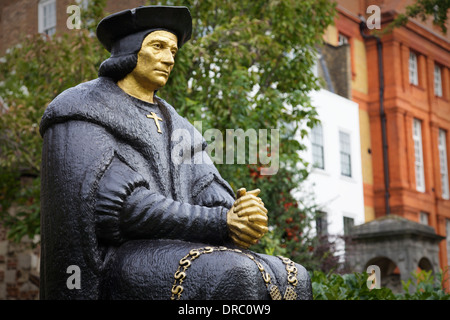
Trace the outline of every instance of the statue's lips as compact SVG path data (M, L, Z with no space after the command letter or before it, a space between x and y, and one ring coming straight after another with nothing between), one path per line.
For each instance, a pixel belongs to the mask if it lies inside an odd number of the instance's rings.
M159 73L165 75L167 75L168 77L169 73L169 72L164 70L160 70L156 69L155 71L154 69L154 72Z

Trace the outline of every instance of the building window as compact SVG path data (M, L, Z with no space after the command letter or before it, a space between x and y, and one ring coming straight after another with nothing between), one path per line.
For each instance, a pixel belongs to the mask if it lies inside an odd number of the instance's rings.
M81 8L84 10L88 10L87 9L89 5L89 1L91 0L77 0L77 2L80 6L81 4Z
M315 221L316 221L316 232L318 237L324 237L328 235L328 229L327 214L326 212L318 211L317 214Z
M417 119L413 119L413 137L414 145L415 163L416 191L424 192L425 190L424 168L423 157L422 144L421 121Z
M43 33L52 36L56 31L56 0L40 0L38 7L38 23L39 33Z
M419 221L421 224L428 225L429 223L429 217L428 213L424 212L420 212Z
M338 45L340 46L346 44L350 43L349 42L348 37L347 37L344 35L339 33L338 38Z
M440 171L442 191L442 198L447 199L447 200L450 198L449 181L447 161L446 135L446 131L442 129L439 129L438 147L439 153L440 167Z
M340 155L341 173L344 177L345 176L351 177L351 155L350 136L349 134L341 131L339 132L340 150Z
M317 168L324 169L324 152L323 133L323 129L321 125L322 124L318 124L313 127L311 131L312 153L312 158L313 166Z
M414 85L418 85L418 69L417 56L414 52L410 51L409 62L409 82Z
M354 225L354 218L346 217L344 215L343 219L344 231L344 235L346 235L346 236L351 234L351 230Z
M439 65L435 64L434 69L434 87L435 95L439 97L442 97L442 78L441 74L442 74L441 68Z

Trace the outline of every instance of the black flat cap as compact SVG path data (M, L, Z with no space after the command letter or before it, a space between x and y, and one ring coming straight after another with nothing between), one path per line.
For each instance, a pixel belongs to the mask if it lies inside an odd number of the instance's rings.
M137 8L121 11L108 16L101 20L97 27L97 38L110 53L115 42L129 35L143 31L153 29L164 29L172 32L177 36L179 48L190 39L192 32L192 19L188 8L179 6L142 6Z

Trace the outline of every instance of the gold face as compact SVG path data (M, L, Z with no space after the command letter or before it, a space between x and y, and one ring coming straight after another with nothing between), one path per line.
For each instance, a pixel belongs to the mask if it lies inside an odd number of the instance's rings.
M178 50L177 43L177 37L173 33L166 31L159 30L153 32L146 36L142 44L141 49L138 54L138 59L136 67L132 72L132 75L145 87L153 91L159 89L165 85L173 68L175 56Z
M175 56L178 50L177 43L177 37L172 33L167 31L160 30L149 33L145 38L137 57L137 64L134 70L124 78L118 81L118 86L127 93L139 99L153 103L153 96L155 91L163 87L166 83L173 68Z

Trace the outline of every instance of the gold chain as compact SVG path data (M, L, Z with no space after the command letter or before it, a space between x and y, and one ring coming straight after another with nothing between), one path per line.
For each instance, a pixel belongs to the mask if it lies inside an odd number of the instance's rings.
M182 285L186 277L186 272L191 265L192 261L196 259L203 254L208 254L217 251L230 251L245 255L255 263L263 278L265 284L268 290L272 300L282 300L281 293L276 285L272 284L270 274L266 272L262 264L256 260L254 256L239 249L231 249L223 246L217 247L208 247L193 249L179 261L178 268L174 275L175 280L171 290L171 300L179 300L184 289ZM292 261L285 257L278 256L286 266L286 269L288 273L288 281L290 285L286 290L284 297L285 300L294 300L298 297L294 289L298 282L297 277L297 269Z
M206 253L210 253L214 251L214 247L204 247L206 248L193 249L185 256L179 261L179 265L177 270L174 276L175 280L171 291L172 293L171 300L175 300L175 296L177 296L179 300L184 289L182 285L183 282L186 277L186 271L190 266L192 261L199 257L202 254ZM190 258L190 260L187 259Z
M295 290L296 285L297 287L298 281L297 277L298 271L298 270L294 262L289 259L285 257L280 256L276 256L282 260L282 261L286 266L286 270L288 274L288 277L287 277L289 285L287 287L284 296L284 300L296 300L297 298L297 294Z

